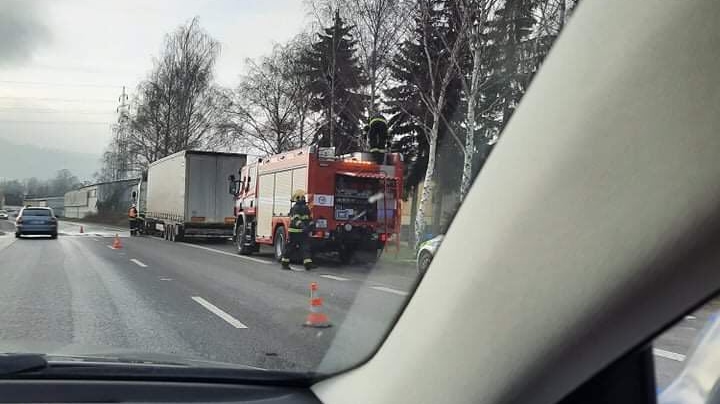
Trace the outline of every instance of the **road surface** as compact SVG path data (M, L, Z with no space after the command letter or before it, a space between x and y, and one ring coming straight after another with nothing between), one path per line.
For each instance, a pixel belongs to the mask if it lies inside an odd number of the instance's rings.
M412 264L382 262L373 268L356 265L341 266L327 260L316 270L307 272L296 266L293 271L283 271L272 259L271 251L249 257L239 256L231 243L173 243L154 237L131 237L122 229L85 224L80 234L80 223L61 222L59 239L35 238L14 239L12 221L0 221L0 229L9 233L0 237L0 296L0 348L7 350L15 344L24 351L30 342L57 352L69 353L146 352L172 354L274 369L312 370L322 365L329 369L351 366L371 353L396 318L416 281ZM662 390L679 374L693 343L706 320L719 306L713 302L690 316L658 338L654 345L658 389ZM309 310L309 284L317 281L324 304L322 308L334 326L326 329L302 327ZM122 248L112 249L115 233L120 236ZM324 357L331 344L335 355Z
M412 265L380 264L371 268L354 265L343 267L328 261L315 271L305 271L295 265L293 271L282 270L269 253L245 257L239 256L229 243L175 243L152 237L131 237L121 229L85 224L81 234L79 224L61 222L57 241L41 237L15 239L12 222L1 220L0 225L0 261L0 348L26 350L32 343L44 352L73 353L146 352L187 356L202 359L243 364L264 368L306 371L318 368L330 370L350 366L371 354L402 308L416 281ZM303 326L309 310L309 284L317 282L323 302L322 311L328 315L333 326L329 328L309 328ZM123 248L112 248L116 232ZM333 355L324 355L332 343Z

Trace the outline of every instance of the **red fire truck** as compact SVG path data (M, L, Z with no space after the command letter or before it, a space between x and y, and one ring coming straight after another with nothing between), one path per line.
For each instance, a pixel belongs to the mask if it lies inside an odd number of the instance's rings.
M395 153L384 155L382 163L377 163L372 154L359 152L335 157L334 149L312 146L260 159L245 166L239 171L240 179L230 175L230 193L234 195L235 201L234 213L236 220L234 238L240 255L259 251L261 245L273 245L276 258L280 259L283 247L288 236L289 211L291 207L291 195L294 190L301 189L305 191L308 204L312 212L314 227L310 234L312 252L337 252L341 261L348 262L358 251L373 260L390 240L398 241L401 221L400 200L402 190L403 164L401 156Z

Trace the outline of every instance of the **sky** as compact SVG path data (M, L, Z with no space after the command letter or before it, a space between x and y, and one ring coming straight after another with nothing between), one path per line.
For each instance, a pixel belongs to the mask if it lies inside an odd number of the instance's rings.
M116 121L118 101L124 85L130 94L152 68L152 60L160 53L164 35L198 15L201 27L222 44L222 49L216 67L216 83L231 87L235 86L248 58L254 58L269 53L274 43L284 42L301 32L306 23L306 15L302 0L0 0L0 141L68 151L101 155L111 136L111 124Z

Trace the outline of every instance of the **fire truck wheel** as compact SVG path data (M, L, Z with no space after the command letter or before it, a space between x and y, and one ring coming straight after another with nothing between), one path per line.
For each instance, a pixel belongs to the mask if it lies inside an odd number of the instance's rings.
M276 230L275 234L274 243L275 258L279 261L281 260L283 251L285 244L285 230L283 226L279 226Z
M246 227L243 222L238 222L236 226L235 235L235 240L239 254L244 255L250 255L252 251L251 247L245 246L246 231L247 231Z

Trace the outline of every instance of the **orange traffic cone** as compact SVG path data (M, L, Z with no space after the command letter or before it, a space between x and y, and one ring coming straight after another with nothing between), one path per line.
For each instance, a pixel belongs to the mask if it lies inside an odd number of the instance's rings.
M117 233L113 242L112 247L114 249L121 249L122 247L122 245L118 234Z
M80 231L79 231L81 234L84 233L84 228L81 224L80 229Z
M327 315L322 312L322 297L317 296L318 286L316 282L312 282L310 285L310 311L303 326L318 328L324 328L331 327L331 324Z

